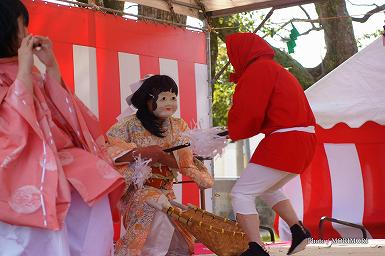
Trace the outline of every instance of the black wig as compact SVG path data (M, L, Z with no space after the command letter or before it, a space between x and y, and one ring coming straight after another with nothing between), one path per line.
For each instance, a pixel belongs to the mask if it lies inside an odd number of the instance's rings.
M158 118L154 115L152 111L149 111L147 104L149 100L153 100L153 110L157 109L156 103L159 94L163 92L170 92L174 93L178 96L178 88L175 82L171 77L164 75L155 75L146 79L141 86L133 95L131 101L134 107L138 109L136 116L141 122L145 129L155 136L163 138L164 137L163 133L166 132L162 129L163 121Z
M18 24L18 18L22 15L24 26L28 27L29 21L29 15L27 10L23 3L19 0L0 0L0 58L17 56L17 52L19 47L19 42L18 35L19 31Z

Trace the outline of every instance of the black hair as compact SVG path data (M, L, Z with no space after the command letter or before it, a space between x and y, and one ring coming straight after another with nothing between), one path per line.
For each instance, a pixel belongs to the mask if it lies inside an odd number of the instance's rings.
M156 102L160 93L165 92L170 92L174 93L178 96L178 88L175 82L171 77L164 75L155 75L146 79L141 86L133 95L131 101L134 107L135 107L139 110L136 113L137 118L140 120L145 129L155 136L163 138L164 137L163 133L165 132L162 128L163 121L154 115L152 111L149 111L147 104L149 100L153 100L152 106L154 111L157 107Z
M22 15L24 26L28 27L29 21L29 16L28 11L24 5L20 0L0 0L0 58L17 56L17 52L19 47L19 40L18 35L19 31L18 24L18 18Z

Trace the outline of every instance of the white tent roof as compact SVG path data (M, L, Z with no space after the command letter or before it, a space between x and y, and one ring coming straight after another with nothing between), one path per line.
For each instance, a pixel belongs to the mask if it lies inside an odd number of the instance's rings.
M331 128L336 124L342 122L353 128L359 127L364 123L368 121L373 121L385 126L385 47L383 44L383 39L379 38L364 49L359 52L346 61L326 76L309 88L305 92L315 115L318 124L324 128Z
M196 3L199 2L204 5L204 9L207 15L213 17L230 15L236 13L272 7L280 8L302 4L311 3L316 2L321 0L170 0L174 11L177 13L194 17L200 17L203 12L202 7ZM121 1L134 2L140 4L165 10L171 10L166 0L119 0Z

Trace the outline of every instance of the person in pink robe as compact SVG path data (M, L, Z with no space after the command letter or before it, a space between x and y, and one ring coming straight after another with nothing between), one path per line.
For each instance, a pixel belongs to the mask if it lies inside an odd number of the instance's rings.
M104 256L113 254L113 229L110 206L118 201L124 189L124 179L113 169L104 145L105 139L99 129L97 119L80 101L67 90L62 80L58 66L52 51L51 41L45 37L28 34L28 12L20 0L0 0L0 93L0 255L97 255ZM33 54L47 67L43 77L33 65Z

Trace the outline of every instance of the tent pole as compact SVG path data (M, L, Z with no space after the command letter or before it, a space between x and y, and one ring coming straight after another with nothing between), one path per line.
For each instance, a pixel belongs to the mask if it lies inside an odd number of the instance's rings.
M207 88L208 96L207 100L209 101L209 109L208 113L209 117L209 127L213 127L212 112L212 85L210 84L211 78L211 63L210 42L210 27L209 23L207 19L205 19L204 22L204 27L206 42L206 51L207 73ZM201 209L206 209L206 200L205 198L206 194L205 190L201 189L200 192ZM214 171L214 161L212 160L211 159L209 163L212 176L215 178ZM212 199L212 209L214 209L214 202ZM211 198L213 198L213 189L211 192Z

